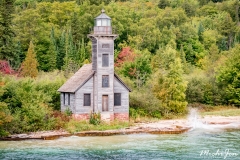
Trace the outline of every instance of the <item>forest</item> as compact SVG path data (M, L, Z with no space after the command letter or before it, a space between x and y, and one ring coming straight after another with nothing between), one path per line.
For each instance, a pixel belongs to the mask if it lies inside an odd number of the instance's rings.
M132 90L130 94L130 117L135 118L141 116L160 118L171 118L176 115L183 115L187 113L187 106L195 106L199 104L211 106L228 105L240 107L240 18L239 0L74 0L0 0L0 131L0 135L63 128L69 118L69 113L60 113L60 97L57 89L75 72L84 64L91 63L91 42L86 36L93 31L94 19L101 13L101 9L105 10L107 15L112 18L112 25L114 32L120 36L115 41L115 71Z

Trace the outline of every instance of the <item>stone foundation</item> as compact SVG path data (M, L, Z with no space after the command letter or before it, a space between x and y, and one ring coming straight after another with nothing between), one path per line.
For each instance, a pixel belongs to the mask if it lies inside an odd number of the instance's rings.
M129 113L114 113L114 118L115 120L124 121L129 121Z
M72 114L72 117L77 120L89 120L90 116L89 114Z
M129 113L112 113L106 112L104 113L105 112L101 113L101 120L106 121L111 121L115 120L124 121L129 121ZM72 117L77 120L89 120L90 116L90 114L72 114Z
M101 115L101 120L104 121L109 122L114 120L114 115L111 111L110 113L108 112L102 112Z

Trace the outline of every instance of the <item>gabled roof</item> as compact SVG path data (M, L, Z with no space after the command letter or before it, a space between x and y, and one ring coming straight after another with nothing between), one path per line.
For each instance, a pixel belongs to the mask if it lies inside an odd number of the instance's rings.
M86 64L84 65L69 79L57 90L60 92L68 92L73 93L75 92L91 78L94 73L94 71L92 69L92 64Z
M95 71L92 70L92 64L85 64L69 79L57 90L60 92L65 92L74 93L80 88L92 77L95 72ZM114 76L122 83L125 88L131 92L131 89L121 80L119 76L114 73Z
M122 81L118 75L114 73L114 75L123 85L127 90L129 90L130 93L131 91L131 89Z

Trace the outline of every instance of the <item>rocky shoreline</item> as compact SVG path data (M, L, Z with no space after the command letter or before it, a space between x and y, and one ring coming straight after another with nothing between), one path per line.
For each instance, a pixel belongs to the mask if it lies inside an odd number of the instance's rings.
M11 135L7 137L3 138L0 138L1 141L9 141L30 140L51 140L56 139L61 137L78 136L111 136L115 135L136 134L146 133L149 134L180 134L188 131L196 126L193 125L193 121L197 121L199 123L206 126L211 129L219 129L217 128L226 129L240 129L240 116L229 117L217 116L205 116L204 118L186 119L163 120L157 121L159 122L147 123L139 123L134 125L134 126L127 128L115 130L95 131L85 131L74 133L72 134L64 130L50 131L46 131L34 132L26 134L21 134Z
M189 130L191 128L183 128L181 127L173 129L171 128L167 128L163 130L162 129L152 128L135 127L133 128L127 128L116 130L95 131L87 131L77 132L72 134L65 131L48 131L38 132L26 134L21 134L11 135L7 137L3 138L0 138L1 141L11 141L30 140L52 140L57 139L61 137L78 136L82 137L87 136L110 136L117 135L136 134L144 133L155 134L180 134L185 132Z

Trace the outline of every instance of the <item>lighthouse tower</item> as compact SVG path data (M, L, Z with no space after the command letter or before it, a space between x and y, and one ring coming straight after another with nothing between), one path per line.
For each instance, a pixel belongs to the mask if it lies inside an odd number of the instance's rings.
M111 121L115 119L120 120L129 121L129 92L131 92L130 88L114 73L114 40L119 36L112 33L111 18L106 15L104 10L102 10L102 13L97 17L94 20L95 23L93 32L87 36L92 40L92 63L83 65L76 73L61 86L58 90L61 94L60 98L61 102L61 110L64 111L67 109L71 110L74 118L80 120L89 119L89 116L92 112L101 114L101 120Z
M94 86L93 95L93 112L101 112L102 118L105 119L114 119L114 40L119 36L112 33L111 18L105 14L103 9L102 12L99 16L94 19L94 25L93 34L88 35L92 42L92 68L95 72L93 79Z

